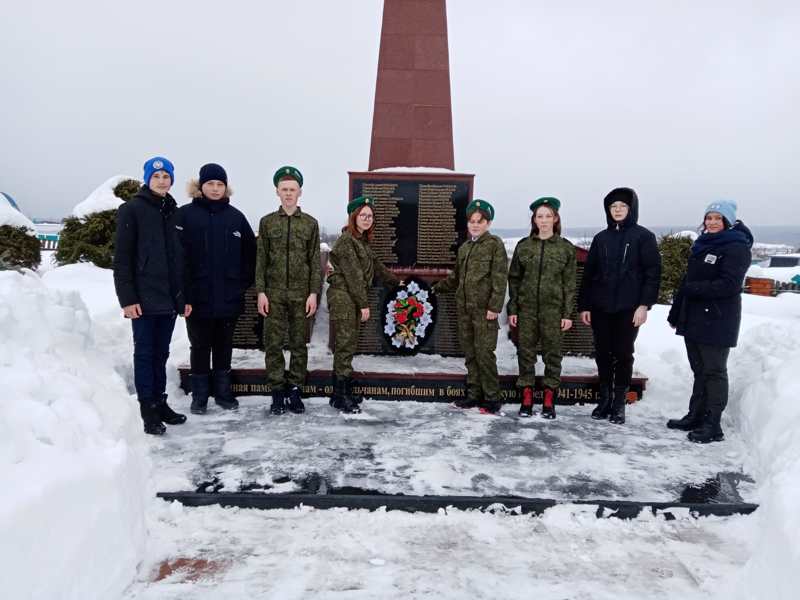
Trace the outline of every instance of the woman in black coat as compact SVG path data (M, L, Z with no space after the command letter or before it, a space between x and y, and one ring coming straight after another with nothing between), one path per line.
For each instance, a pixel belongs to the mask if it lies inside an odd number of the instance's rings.
M742 222L736 220L736 204L728 200L713 203L706 209L702 233L692 246L685 276L675 296L668 320L678 335L683 335L694 380L688 413L680 419L672 419L667 424L668 428L689 431L688 437L692 442L705 443L722 441L724 437L720 424L721 416L727 404L728 394L727 361L730 348L736 346L741 318L741 296L744 277L751 263L752 234Z
M600 400L591 417L595 419L607 419L614 424L625 424L625 405L633 370L634 343L641 325L646 321L649 308L657 301L660 284L661 260L655 236L652 232L638 224L638 198L634 190L627 188L617 188L608 193L603 202L608 227L594 237L588 255L578 299L578 308L583 324L592 326L600 390Z

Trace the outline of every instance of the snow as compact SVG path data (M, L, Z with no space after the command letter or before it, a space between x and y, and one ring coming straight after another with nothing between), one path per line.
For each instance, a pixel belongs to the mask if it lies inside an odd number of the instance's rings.
M754 265L748 268L747 275L749 277L764 278L771 279L775 281L786 282L791 282L793 278L800 274L800 266L792 267L763 267L756 265Z
M145 507L154 492L148 480L149 458L141 436L137 406L95 335L92 320L79 295L49 289L35 273L0 272L0 379L3 383L4 400L0 405L0 470L3 474L4 493L0 497L0 562L3 566L3 596L9 598L105 598L118 596L131 580L143 555L145 536Z
M13 227L18 227L27 229L30 235L35 235L35 226L31 220L27 218L24 214L15 208L8 202L4 196L0 195L0 226L9 225Z
M71 215L83 220L93 213L116 209L123 203L123 200L114 195L114 187L123 181L128 179L137 180L135 176L118 175L110 178L93 191L87 198L74 207Z
M305 416L265 417L266 398L242 397L239 413L222 412L211 402L208 415L169 429L165 438L144 438L132 394L131 334L114 297L112 273L86 263L48 269L43 275L0 272L0 375L8 401L0 404L0 458L6 491L0 500L0 564L4 565L4 596L40 598L196 598L261 596L287 598L371 597L528 598L534 588L539 598L793 598L800 583L800 461L800 379L800 296L787 294L771 298L744 295L741 343L730 355L730 403L723 422L727 441L702 447L663 427L665 420L685 413L691 380L682 340L665 325L666 307L653 307L637 341L636 369L650 378L644 400L631 407L627 426L617 428L587 419L588 407L562 407L555 422L483 416L437 404L365 402L365 413L351 420L336 414L323 399L309 399ZM572 497L674 499L684 483L697 483L721 471L754 478L740 483L738 494L761 505L752 516L694 519L679 514L675 522L645 514L636 520L595 519L594 509L565 503L539 517L447 510L434 515L336 510L255 511L213 507L190 509L153 499L154 492L187 489L213 474L230 490L245 481L282 482L264 493L294 489L302 472L321 472L334 485L347 484L408 493L476 494L504 491L568 500ZM462 361L440 357L356 358L356 368L430 370L444 368L463 373ZM185 328L179 320L171 348L168 389L174 407L185 411L189 400L178 388L177 366L189 357ZM311 368L330 367L324 304L309 349ZM154 582L158 567L180 558L208 560L210 567L198 575L188 567ZM498 354L501 371L514 370L513 346L501 334ZM238 352L236 361L262 366L260 352ZM564 361L568 372L592 368L586 358Z

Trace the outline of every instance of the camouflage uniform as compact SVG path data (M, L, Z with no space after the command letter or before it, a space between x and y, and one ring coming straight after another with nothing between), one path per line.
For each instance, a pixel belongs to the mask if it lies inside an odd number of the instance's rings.
M352 360L357 348L360 324L360 310L368 307L368 292L376 275L386 285L397 285L400 280L382 264L366 241L353 236L346 230L336 241L330 253L330 261L333 267L333 272L328 278L329 285L327 296L329 314L333 325L335 338L334 359L334 373L339 378L346 378L352 376Z
M311 293L317 294L318 300L321 291L320 243L318 222L312 217L302 212L299 206L290 217L281 206L277 211L265 216L260 220L257 253L256 279L255 283L257 292L266 294L269 301L269 314L264 320L264 343L267 380L274 388L285 383L291 386L302 386L305 382L307 371L307 335L306 300ZM288 381L284 382L285 363L282 350L287 331L291 356Z
M498 313L502 311L506 288L508 262L504 244L500 238L487 232L474 241L467 241L459 247L455 269L447 278L433 285L434 292L455 291L459 321L459 341L464 352L467 371L467 395L476 400L484 399L490 402L500 402L500 392L495 354L499 325L498 320L489 320L485 317L488 310Z
M518 347L519 377L517 383L519 387L534 387L536 356L536 348L540 343L545 367L544 386L551 389L559 388L562 357L562 341L561 320L570 318L573 309L576 287L576 253L573 244L556 234L545 241L532 235L519 241L514 251L508 276L510 299L507 306L507 315L518 315Z

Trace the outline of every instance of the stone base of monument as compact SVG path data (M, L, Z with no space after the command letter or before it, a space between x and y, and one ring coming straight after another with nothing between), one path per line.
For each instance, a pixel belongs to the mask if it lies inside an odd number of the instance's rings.
M465 396L465 380L463 375L444 373L402 373L356 372L354 391L371 400L397 401L410 400L422 402L452 402ZM576 376L564 375L556 400L559 405L588 404L597 403L599 391L597 377L584 375ZM271 395L271 386L266 383L265 371L261 369L232 369L232 388L236 396ZM309 372L307 382L302 391L306 397L329 397L333 391L333 372L328 370L314 370ZM520 394L516 385L516 375L500 375L502 401L510 403L520 403ZM634 376L627 400L630 404L641 399L646 388L647 378ZM189 394L190 388L189 367L180 367L181 388ZM541 403L543 393L542 378L537 376L534 394L537 403Z

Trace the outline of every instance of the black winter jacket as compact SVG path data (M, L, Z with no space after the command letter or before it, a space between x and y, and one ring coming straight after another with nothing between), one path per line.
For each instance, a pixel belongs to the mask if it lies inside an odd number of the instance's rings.
M245 216L229 203L228 197L214 202L202 196L179 208L178 224L184 251L184 283L186 302L192 306L192 315L204 318L230 318L239 315L243 308L245 291L253 284L255 274L256 242L254 233Z
M161 197L151 191L149 187L143 186L138 192L118 209L113 269L116 293L121 307L137 304L141 305L143 315L153 315L183 313L185 303L184 299L181 270L181 250L175 226L176 203L172 196Z
M695 343L725 347L736 347L741 319L741 295L744 278L751 261L752 234L743 223L737 222L733 228L716 234L705 234L696 241L688 261L686 274L676 293L668 318L669 323L676 328L676 333Z
M657 302L661 273L661 259L655 236L652 232L638 224L638 198L634 190L627 188L617 188L609 193L603 201L608 227L594 236L585 267L578 302L578 311L598 311L613 313L633 309L641 305L650 307ZM622 200L630 207L628 215L622 223L617 224L610 215L609 205L618 200Z

